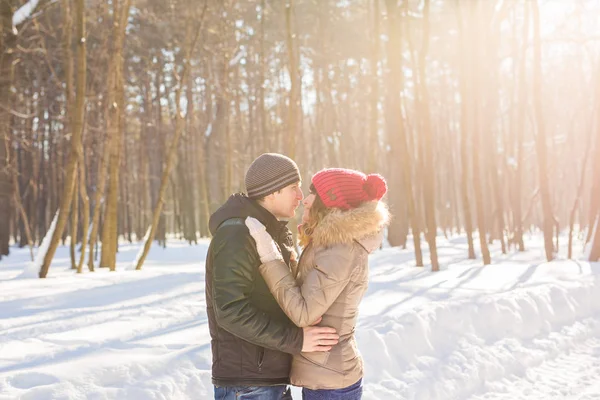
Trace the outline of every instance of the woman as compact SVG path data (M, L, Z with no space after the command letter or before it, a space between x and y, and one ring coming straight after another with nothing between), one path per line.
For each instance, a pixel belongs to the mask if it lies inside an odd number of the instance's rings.
M292 321L300 327L312 325L322 317L319 325L335 328L340 336L339 343L328 352L302 353L294 356L290 378L292 384L303 387L304 400L319 399L337 399L352 400L361 398L362 392L363 363L358 351L354 336L359 304L367 288L368 280L368 254L380 247L383 237L382 230L389 220L388 208L380 201L387 189L385 180L378 174L366 175L357 171L345 169L324 169L313 176L310 194L303 200L304 210L300 232L300 241L304 250L295 270L291 271L282 260L276 245L258 220L249 219L245 222L257 244L257 249L261 257L260 272L280 306Z

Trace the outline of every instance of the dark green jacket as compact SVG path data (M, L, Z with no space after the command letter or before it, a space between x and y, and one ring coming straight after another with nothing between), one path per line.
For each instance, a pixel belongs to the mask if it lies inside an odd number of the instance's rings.
M270 292L258 269L260 262L255 243L244 222L245 217L251 216L262 222L279 246L288 266L293 249L292 235L284 222L280 222L270 213L254 201L241 194L235 194L210 217L210 230L213 235L206 261L205 291L213 357L212 380L216 386L265 386L289 383L289 376L292 354L300 353L303 342L303 332L288 319Z

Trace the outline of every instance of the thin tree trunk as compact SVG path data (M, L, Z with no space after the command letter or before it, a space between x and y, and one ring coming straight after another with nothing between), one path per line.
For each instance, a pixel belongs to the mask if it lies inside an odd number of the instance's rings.
M420 102L423 125L423 142L422 140L424 158L423 163L425 181L423 189L423 194L425 210L425 215L427 230L426 235L430 251L430 259L432 266L432 271L438 271L439 267L436 241L437 231L435 203L435 177L433 148L435 144L433 138L433 133L431 125L431 118L429 108L429 98L426 71L426 58L429 46L429 29L430 23L429 18L430 0L424 0L423 23L423 46L420 53L419 68L419 77L421 97Z
M225 127L226 152L225 169L225 181L223 187L223 198L226 199L231 195L233 162L233 158L232 137L230 120L229 111L224 119ZM227 80L229 73L226 66L224 66L224 74ZM230 110L230 106L228 103L227 109Z
M467 41L468 34L465 34L465 26L462 21L460 4L457 2L457 14L459 18L459 31L460 49L459 53L463 53L463 56L459 55L460 61L460 88L461 106L460 135L461 183L461 195L464 221L468 244L468 259L476 259L474 248L473 237L473 226L469 196L469 164L468 149L467 145L469 141L468 112L468 102L467 98L468 94L467 83L468 78L467 67L472 64L467 60L467 53L463 51L467 49Z
M193 182L188 173L188 168L182 168L182 176L185 182L184 193L186 219L187 221L186 227L187 231L186 236L186 240L197 243L196 212L194 205L195 194ZM186 158L186 166L193 165L192 160L194 159L191 155L193 151L195 142L198 138L193 134L196 127L196 121L194 111L193 80L188 76L187 91L187 104L186 119L187 125L186 130L187 138L191 141L190 145L183 146L183 151Z
M420 231L413 193L411 158L408 147L407 134L402 116L402 110L401 99L399 94L403 84L402 57L402 47L400 23L397 6L395 0L386 0L386 7L388 15L389 36L390 38L387 49L391 73L396 74L397 80L392 78L391 86L392 84L393 100L395 104L394 110L397 120L397 132L393 132L392 148L393 154L397 154L400 161L400 168L403 174L402 181L404 185L403 191L405 195L408 217L411 227L415 252L415 258L416 266L423 267L423 259L421 247Z
M288 68L291 85L290 83L288 122L288 133L287 154L290 158L294 159L296 150L297 118L298 67L295 54L292 26L292 17L294 5L294 0L287 0L285 13L286 29L286 42L288 53Z
M81 159L79 165L79 190L83 208L82 242L81 247L81 253L79 261L77 267L77 273L82 273L83 265L85 257L89 231L89 221L90 213L89 200L87 192L85 173L85 163L83 159ZM85 25L82 29L85 29ZM83 155L83 148L82 150L81 149Z
M113 39L114 47L111 57L109 69L107 100L108 99L107 131L110 137L109 142L110 153L108 167L109 185L106 201L102 235L102 248L100 266L108 268L113 272L116 268L116 257L118 238L118 201L121 152L121 141L123 134L121 122L121 113L125 112L120 93L123 89L123 46L131 0L124 0L124 4L115 0L114 5Z
M371 65L370 70L371 76L370 89L371 87L370 100L370 114L369 137L366 150L368 151L367 164L367 172L374 172L377 170L378 128L378 121L379 115L378 111L379 93L379 79L378 74L379 52L380 42L379 21L380 17L379 0L372 0L373 6L372 10L373 18L373 34L371 46Z
M197 165L198 169L198 176L200 192L200 208L201 216L200 220L202 221L200 229L201 236L209 236L210 234L209 226L210 210L210 205L207 186L207 182L205 166L206 161L205 154L205 142L204 135L201 135L198 141L197 147L198 151L198 161Z
M149 229L148 235L142 252L139 256L137 261L136 270L140 270L150 249L159 220L164 202L164 197L169 179L171 169L172 169L178 146L178 142L184 127L184 122L181 113L181 99L183 87L191 68L191 59L197 42L199 38L203 22L207 7L207 2L205 2L200 20L195 31L192 36L192 18L188 18L186 37L184 62L180 80L175 94L176 108L174 137L168 152L165 168L162 175L157 204L154 210L152 224Z
M94 272L94 267L95 251L100 225L100 215L102 203L102 198L105 191L106 182L107 168L110 151L109 140L110 142L110 136L106 135L106 144L105 144L102 152L102 156L98 164L98 176L95 194L94 195L94 206L92 215L91 230L89 238L89 249L88 270Z
M23 170L18 165L17 151L11 140L11 137L7 137L7 151L10 157L7 162L11 167L12 171L11 172L13 200L19 214L23 228L20 234L20 242L23 243L23 230L30 252L31 261L34 261L33 241L31 231L31 226L27 212L23 204L24 202L21 196L20 190L19 177L17 171ZM31 157L31 150L29 147L29 154Z
M86 71L85 12L84 0L76 0L77 30L78 45L77 50L77 66L76 103L73 121L73 127L71 141L71 148L66 177L57 224L39 274L40 278L44 278L47 276L51 261L55 253L60 238L66 224L75 186L76 170L79 162L82 162L82 144L83 118L85 107Z
M587 166L590 150L592 146L593 128L593 122L590 125L590 131L586 145L584 157L582 163L580 177L576 195L574 203L569 215L569 225L568 248L568 259L572 258L573 231L574 229L575 215L580 206L582 196L585 185L585 181ZM596 106L598 103L598 99L600 99L600 90L597 96ZM600 84L600 79L598 81ZM599 90L600 86L598 86Z
M489 234L491 244L492 234L489 230L488 206L492 206L492 201L485 196L486 192L484 192L485 182L482 177L483 170L487 160L487 156L481 150L481 145L484 134L484 123L482 116L485 112L478 99L483 97L485 81L484 80L483 71L485 56L483 40L476 32L482 31L483 8L485 5L481 3L471 3L474 11L474 18L472 22L476 28L472 32L475 51L474 64L476 65L475 72L475 84L471 86L470 99L473 112L472 121L472 132L473 144L471 149L473 160L475 196L477 211L477 215L479 230L479 238L484 265L491 264L491 258L486 237ZM483 156L483 168L482 165L482 154Z
M596 262L600 261L600 213L596 216L596 221L594 225L589 228L593 232L592 236L592 247L590 253L589 262Z
M490 167L489 171L491 178L494 197L496 198L495 216L497 233L501 242L501 250L503 254L507 253L504 235L504 210L502 194L500 183L500 179L498 175L498 168L496 161L497 156L493 146L490 146L489 151L490 161Z
M12 174L13 183L13 187L14 203L18 210L23 223L26 237L30 252L31 261L34 261L33 243L29 220L21 198L19 189L19 185L16 172Z
M287 0L285 13L286 29L286 42L288 53L288 67L290 82L290 86L288 110L288 133L287 154L291 159L296 159L296 139L298 135L298 117L299 111L298 102L299 98L298 61L296 55L292 22L292 18L294 10L294 0ZM297 229L291 229L293 237L293 242L297 244ZM292 227L298 224L295 216L288 222Z
M78 215L79 211L78 204L78 199L79 199L77 187L78 187L78 182L77 178L78 174L78 169L77 166L74 173L75 175L74 179L75 181L72 197L73 195L71 206L71 214L70 237L70 253L71 269L76 269L77 265L76 248L78 232Z
M523 147L525 127L525 115L527 107L526 72L527 50L527 43L529 35L529 7L525 2L524 9L523 44L521 58L519 64L519 70L518 74L519 78L519 87L518 91L519 105L517 113L516 144L517 159L516 160L516 167L514 173L514 188L513 203L515 230L514 231L514 241L517 243L519 251L525 251L523 236L522 198L522 175L524 159L524 152Z
M550 195L549 182L547 174L547 149L545 127L542 104L542 81L540 25L538 5L538 0L534 0L530 2L532 9L534 39L533 76L533 82L534 110L537 128L535 139L538 164L538 169L540 184L540 191L543 213L543 228L546 258L549 262L554 258L553 249L553 229L555 219L553 213Z
M271 146L268 129L267 128L267 113L265 107L265 74L266 66L265 43L265 31L266 9L266 5L265 0L261 0L260 37L260 54L259 77L259 109L261 132L261 152L268 152Z
M600 157L597 156L592 167L592 172L593 176L591 188L588 221L588 233L586 236L585 244L589 243L592 239L593 229L595 225L596 218L600 213ZM594 154L599 154L600 148L600 129L596 127L596 137L594 150Z
M486 239L487 230L486 225L481 178L480 159L479 149L480 145L480 129L479 112L475 98L475 88L471 86L468 95L468 100L473 112L471 118L472 148L471 150L476 211L479 234L479 239L484 266L490 264L491 260L490 254ZM477 66L478 59L481 55L480 48L480 44L477 39L475 30L471 30L470 35L473 39L476 57L475 55L472 65L476 65L475 69L476 83L478 88L482 78L482 73L481 68ZM469 24L473 24L478 21L479 15L476 11L477 3L469 2L470 14Z
M13 5L11 1L5 0L0 2L0 102L4 107L0 108L0 221L6 221L0 225L0 260L3 255L9 255L9 244L10 228L8 223L11 213L10 207L12 195L12 186L8 166L8 159L9 155L7 139L10 132L10 122L11 118L8 110L12 107L12 100L13 96L11 88L13 79L13 61L15 52L16 38L12 25L13 11Z

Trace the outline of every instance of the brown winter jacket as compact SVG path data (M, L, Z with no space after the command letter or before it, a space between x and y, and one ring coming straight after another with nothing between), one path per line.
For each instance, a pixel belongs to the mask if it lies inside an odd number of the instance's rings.
M300 327L309 326L322 316L320 326L334 327L340 336L339 343L329 352L300 353L294 356L290 376L291 384L312 389L340 389L356 383L363 375L363 364L354 337L359 305L368 285L368 255L380 246L383 238L382 229L388 222L389 214L386 206L380 202L367 202L357 208L346 211L336 209L326 216L314 230L310 243L303 252L296 271L291 271L282 261L274 261L261 265L260 271L280 306L291 320Z

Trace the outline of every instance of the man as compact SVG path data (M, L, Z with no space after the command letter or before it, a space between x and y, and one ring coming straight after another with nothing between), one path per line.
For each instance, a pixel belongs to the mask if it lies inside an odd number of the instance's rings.
M297 265L292 238L286 219L292 218L303 197L300 187L300 173L294 161L280 154L269 153L259 156L249 167L245 179L247 194L235 194L210 217L209 227L213 235L206 261L206 297L213 358L212 371L212 380L215 387L215 399L223 400L236 399L254 399L269 400L292 399L288 386L292 355L302 352L329 351L337 342L338 336L332 328L314 326L301 329L294 325L279 307L259 272L260 260L255 244L245 224L245 218L249 216L256 218L266 227L267 231L278 245L287 264L292 268Z

